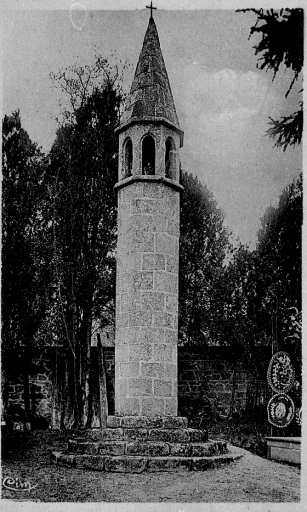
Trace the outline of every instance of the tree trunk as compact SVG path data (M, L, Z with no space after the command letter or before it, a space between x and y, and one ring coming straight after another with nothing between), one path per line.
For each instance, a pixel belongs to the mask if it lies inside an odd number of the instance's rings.
M60 388L62 387L60 382L61 376L59 371L58 356L58 348L56 347L54 348L53 369L53 384L52 401L51 424L51 428L54 430L61 430L61 404L62 404Z
M90 314L87 320L86 333L86 348L84 370L84 380L85 394L84 398L83 419L83 425L87 428L91 428L92 414L92 400L91 377L91 355L90 351L91 347L91 333L92 319Z
M7 372L4 366L3 360L2 359L1 380L1 401L2 405L1 414L1 422L7 422L8 401L9 395L9 381Z
M104 356L104 351L101 342L100 334L98 332L97 337L98 341L97 346L98 361L99 377L99 388L100 410L100 416L101 428L105 428L107 423L108 409L107 391L106 378L106 368Z
M231 417L235 411L234 409L235 407L235 401L237 385L237 376L238 366L238 362L236 359L236 361L233 373L232 389L232 393L230 407L229 416Z
M31 430L31 426L30 405L30 401L29 382L28 365L25 359L22 368L22 374L24 390L24 395L25 417L25 429L27 430Z

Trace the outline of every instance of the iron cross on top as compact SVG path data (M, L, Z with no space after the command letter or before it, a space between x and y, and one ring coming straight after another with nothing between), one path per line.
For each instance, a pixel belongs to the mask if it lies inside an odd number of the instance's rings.
M157 10L157 8L155 7L153 7L152 0L150 6L146 6L147 9L148 7L151 11L151 19L153 16L152 17L152 12L153 10Z

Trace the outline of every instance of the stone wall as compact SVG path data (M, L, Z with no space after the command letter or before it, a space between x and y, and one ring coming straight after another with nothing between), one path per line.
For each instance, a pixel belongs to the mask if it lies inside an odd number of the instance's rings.
M178 378L179 413L189 416L194 414L197 410L209 418L214 414L218 413L221 416L229 415L231 404L234 411L240 411L244 410L246 403L246 396L248 377L241 355L223 347L211 347L197 351L193 351L184 349L179 350Z
M32 429L47 429L51 423L51 414L53 387L53 377L52 373L53 361L53 351L50 349L44 358L35 361L30 365L29 384L29 394L31 423ZM8 413L9 423L12 428L18 430L23 430L25 418L24 395L24 389L23 380L20 368L21 361L11 373L11 379L8 386ZM114 347L104 347L104 358L106 370L106 374L109 408L109 415L114 415L114 393L115 371ZM92 370L97 375L98 370L97 359L97 348L93 346L91 350Z
M233 402L234 410L239 412L245 409L250 386L260 388L266 404L266 395L271 396L266 381L266 371L270 357L270 353L262 347L252 357L257 366L255 378L247 369L241 354L226 347L211 347L198 350L189 350L179 347L178 352L178 415L185 415L190 418L199 410L205 416L209 418L214 414L227 415L233 398ZM47 361L32 364L30 378L30 405L35 417L34 428L47 428L50 420L52 397L52 379L50 370L51 364ZM9 384L9 396L10 412L15 423L22 423L24 418L23 385L21 376L17 374L15 380ZM107 378L109 409L109 414L114 414L115 353L113 347L104 348ZM92 358L96 357L95 349L92 349ZM235 388L233 386L235 371ZM235 389L235 395L233 396L233 389Z
M48 428L51 417L52 391L52 382L50 361L46 360L37 360L30 365L29 382L29 390L30 412L32 420L32 427L40 429ZM24 387L22 375L18 367L14 374L14 380L10 381L8 388L9 398L8 415L11 425L15 429L24 429L25 414L24 401Z

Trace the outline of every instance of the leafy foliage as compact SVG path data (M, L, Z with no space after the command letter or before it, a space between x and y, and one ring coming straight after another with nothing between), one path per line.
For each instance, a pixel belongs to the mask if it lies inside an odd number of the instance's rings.
M48 212L46 192L43 184L47 166L46 160L36 145L32 143L26 131L22 128L20 116L18 111L9 116L5 116L2 125L3 146L2 165L3 177L2 200L2 326L3 354L13 356L15 350L22 346L28 347L33 344L34 336L42 322L50 300L48 288L50 278L48 237L50 238L50 230L48 226Z
M99 80L99 84L94 83L102 66L106 69L106 61L99 60L94 68L87 67L82 70L74 67L61 73L58 77L60 86L69 96L70 109L64 110L63 119L70 119L58 129L56 140L50 152L50 170L53 181L53 233L54 265L56 280L56 304L58 323L57 337L61 341L66 367L63 378L67 380L66 387L62 400L66 404L62 413L62 421L68 426L76 425L91 426L91 413L92 393L90 371L90 351L93 318L98 318L102 326L114 322L115 282L116 206L113 188L117 179L117 141L114 131L118 124L121 95L115 84L117 75L105 73L103 81Z
M301 74L303 68L304 58L304 12L302 8L290 9L288 8L277 11L272 9L268 10L262 9L241 9L237 12L253 12L257 17L256 24L250 29L250 37L254 34L260 34L262 38L260 42L254 47L255 51L255 55L258 55L258 63L257 67L262 70L273 70L273 81L282 66L282 64L293 72L293 77L285 94L286 99ZM289 116L284 116L278 120L269 119L272 127L268 129L267 134L272 138L277 138L276 147L282 147L285 151L289 145L295 145L300 144L302 138L303 122L303 105L300 101L300 108L295 112Z
M273 126L267 130L267 134L272 138L277 138L275 145L277 147L283 148L285 150L290 145L297 145L301 143L303 131L303 105L301 101L300 105L300 109L289 116L285 116L278 120L277 121L270 118L270 124Z
M301 291L302 263L301 257L302 213L302 176L301 176L283 191L277 207L269 207L261 220L262 226L258 233L258 242L255 250L251 252L242 246L238 247L234 252L233 257L226 269L222 283L224 301L222 325L225 339L232 344L237 342L248 347L259 344L268 344L277 339L280 348L286 340L284 333L283 324L289 313L289 308L295 307L300 311L302 306Z
M180 213L181 217L180 224L180 231L179 300L179 337L182 343L209 343L214 336L217 312L216 305L217 301L216 284L222 272L228 244L228 234L223 225L223 214L218 208L211 192L194 175L183 172L181 178L181 182L184 187L184 191L181 200Z

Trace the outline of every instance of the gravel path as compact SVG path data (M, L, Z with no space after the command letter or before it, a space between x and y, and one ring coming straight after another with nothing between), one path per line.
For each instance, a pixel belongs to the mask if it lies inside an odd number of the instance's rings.
M43 432L28 434L22 439L3 441L2 479L9 476L25 481L29 481L32 487L36 485L34 489L27 491L8 490L2 486L2 498L6 499L39 501L44 502L165 502L192 503L207 502L211 503L234 502L298 502L300 498L300 468L267 460L240 448L231 446L230 449L243 454L243 458L226 466L204 472L179 471L170 473L134 474L99 473L49 465L49 449L65 449L68 434Z

